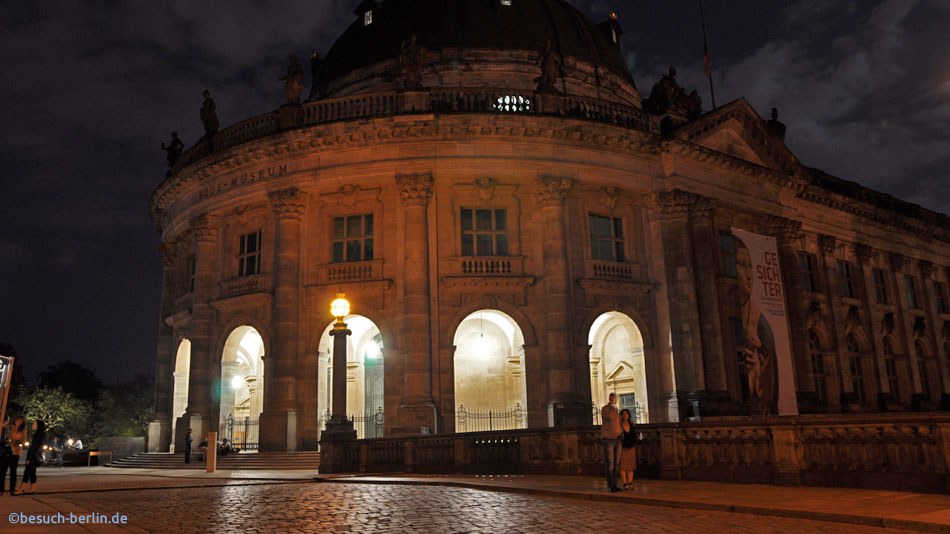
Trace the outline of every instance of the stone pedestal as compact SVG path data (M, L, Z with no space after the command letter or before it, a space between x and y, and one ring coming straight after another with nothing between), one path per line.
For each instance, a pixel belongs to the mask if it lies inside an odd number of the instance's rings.
M426 112L431 110L431 102L430 93L427 91L406 91L401 96L402 109L405 111L411 111Z
M261 452L292 452L297 450L297 419L295 410L274 412L265 412L260 415L259 446Z
M170 426L167 418L158 418L149 422L147 434L146 452L168 452L171 439L170 432Z
M561 400L553 399L547 403L548 421L548 425L552 427L573 427L588 426L592 424L593 419L592 409L589 403L581 402L573 398L570 398Z
M319 470L320 474L351 472L358 469L358 457L349 457L347 451L356 441L356 433L350 420L345 417L334 416L327 422L326 429L321 433L320 446L320 463Z
M433 434L438 432L438 412L437 408L433 402L425 399L421 399L416 401L410 400L400 405L397 418L397 425L392 428L392 435L418 435Z
M278 129L283 130L299 127L302 123L303 115L300 105L288 104L278 109L277 114Z

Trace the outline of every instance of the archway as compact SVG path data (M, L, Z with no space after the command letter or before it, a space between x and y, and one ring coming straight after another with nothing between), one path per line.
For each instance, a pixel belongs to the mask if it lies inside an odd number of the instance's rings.
M351 333L347 340L347 390L346 411L353 421L358 439L382 437L384 432L384 355L385 349L382 336L378 327L372 320L360 315L350 315L343 319ZM318 397L318 412L321 418L319 427L322 432L332 405L332 367L333 339L330 334L332 323L324 330L319 345L318 385L322 390Z
M244 450L257 449L259 442L259 418L263 410L264 394L264 342L259 332L251 326L240 326L232 331L225 343L221 360L220 435L227 438L239 448Z
M455 353L454 358L454 385L456 410L455 425L456 432L467 432L526 428L526 402L524 340L522 330L513 318L498 310L487 309L474 312L461 321L454 336Z
M172 425L171 436L176 436L177 420L183 416L187 408L190 370L191 344L190 340L186 339L182 339L176 355L175 365L173 375L173 383L171 425ZM173 438L170 448L170 452L175 452Z
M606 404L609 393L616 393L618 397L618 409L628 408L639 423L649 423L649 411L643 336L635 322L628 315L615 311L611 311L598 316L591 326L588 341L591 348L589 354L592 401L592 410L595 422L599 423L599 407Z

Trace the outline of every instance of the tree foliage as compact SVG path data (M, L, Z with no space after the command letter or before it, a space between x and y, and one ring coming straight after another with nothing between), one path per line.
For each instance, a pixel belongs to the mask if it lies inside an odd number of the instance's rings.
M31 391L22 388L17 396L17 403L23 411L24 416L29 422L38 419L45 421L49 433L54 434L77 435L85 435L89 428L91 413L91 403L77 398L58 387L50 388L38 386Z
M148 426L153 414L153 407L152 382L149 376L138 375L128 382L109 385L102 389L97 403L95 431L97 436L111 436L128 437L145 436Z

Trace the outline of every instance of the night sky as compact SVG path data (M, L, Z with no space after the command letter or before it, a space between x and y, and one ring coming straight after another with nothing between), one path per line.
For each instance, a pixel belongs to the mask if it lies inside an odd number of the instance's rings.
M0 342L14 344L30 378L50 364L69 358L92 368L108 381L154 371L161 279L158 235L148 216L149 197L167 170L161 147L175 129L188 147L202 134L198 111L206 87L215 98L222 127L277 108L284 102L282 76L291 51L305 60L314 48L324 53L353 18L358 0L235 1L75 1L65 2L6 2L0 13L0 120ZM788 127L787 144L804 164L946 214L950 209L950 2L939 0L846 1L842 0L706 0L705 11L718 105L744 96L765 117L774 105ZM681 85L701 92L705 111L710 107L708 84L702 74L702 37L697 0L573 0L597 23L615 9L624 30L623 50L643 96L670 64L677 66Z

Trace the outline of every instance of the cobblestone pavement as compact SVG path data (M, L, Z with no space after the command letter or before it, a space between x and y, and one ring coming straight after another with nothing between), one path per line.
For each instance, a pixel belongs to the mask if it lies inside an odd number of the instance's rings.
M898 530L723 512L681 509L523 494L502 493L451 487L314 483L310 482L90 492L39 495L35 497L51 510L87 510L109 515L119 512L128 516L130 530L154 532L344 532L425 532L434 534L467 532L546 533L559 532L578 533L595 531L646 532L806 532L813 533L903 532ZM39 531L37 527L22 531Z

